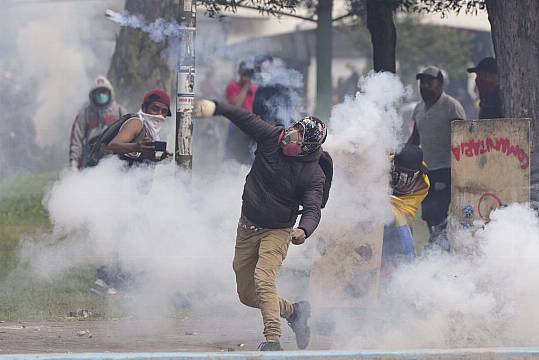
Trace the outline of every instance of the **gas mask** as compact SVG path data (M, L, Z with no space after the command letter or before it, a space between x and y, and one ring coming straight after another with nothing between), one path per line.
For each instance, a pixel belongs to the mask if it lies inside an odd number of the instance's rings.
M396 166L392 163L391 172L391 186L396 194L404 195L411 192L415 185L416 181L420 175L421 171L417 170L408 169Z
M282 140L281 138L280 143L284 156L296 157L302 152L303 139L303 132L296 127L292 127L286 130L282 136Z

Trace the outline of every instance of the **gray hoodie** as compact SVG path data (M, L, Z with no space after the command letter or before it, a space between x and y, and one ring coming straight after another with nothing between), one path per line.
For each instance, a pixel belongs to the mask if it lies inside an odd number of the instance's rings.
M108 79L103 76L98 76L89 92L89 100L82 108L76 117L72 127L70 139L69 156L70 163L79 168L85 168L84 160L88 150L88 143L93 139L100 135L105 129L120 118L126 111L118 105L114 99L114 92L111 84ZM105 88L111 91L111 100L106 106L97 106L92 100L92 94L96 89Z

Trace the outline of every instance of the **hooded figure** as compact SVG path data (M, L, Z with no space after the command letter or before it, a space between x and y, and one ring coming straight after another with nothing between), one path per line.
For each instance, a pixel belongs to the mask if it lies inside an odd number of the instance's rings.
M88 153L91 140L97 137L113 123L126 113L114 99L114 92L111 84L108 79L103 76L98 76L89 92L89 102L85 104L76 117L72 127L70 139L69 157L70 165L74 168L80 169L86 167L85 160Z
M430 184L426 164L423 160L423 153L420 147L412 144L406 144L400 152L390 156L391 170L390 174L392 193L390 200L394 218L392 223L385 226L384 231L382 254L382 272L387 276L402 262L410 261L416 257L416 252L411 225L416 216L419 207L429 192Z

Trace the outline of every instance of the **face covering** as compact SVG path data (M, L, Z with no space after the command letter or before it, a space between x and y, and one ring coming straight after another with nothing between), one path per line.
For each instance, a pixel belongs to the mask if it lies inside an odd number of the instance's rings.
M429 89L421 88L420 89L420 93L423 100L428 103L433 103L436 98L436 92L433 91Z
M476 79L476 84L479 94L480 97L484 97L486 96L497 87L497 83L496 81L481 79Z
M153 140L157 140L159 137L159 133L161 129L163 123L165 119L163 115L153 115L145 113L141 110L138 113L139 118L141 118L148 132L149 137Z
M302 149L303 137L300 131L294 128L290 128L285 131L281 140L280 141L283 153L286 156L296 157L301 153Z
M94 96L94 100L97 105L103 106L108 104L110 100L110 98L109 94L105 93L99 93L95 95Z

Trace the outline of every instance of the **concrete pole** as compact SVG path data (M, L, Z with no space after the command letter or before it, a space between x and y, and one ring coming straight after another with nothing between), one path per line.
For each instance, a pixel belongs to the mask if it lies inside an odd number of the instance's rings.
M316 115L326 122L329 120L332 104L332 34L332 14L333 0L319 0L317 10L316 48L316 62L317 66L316 73L316 104L315 111Z
M179 14L180 24L187 28L181 40L180 51L178 55L177 74L176 111L176 131L175 160L177 165L182 169L192 170L192 141L193 125L191 116L193 107L194 97L195 73L195 46L196 24L196 0L179 0Z

